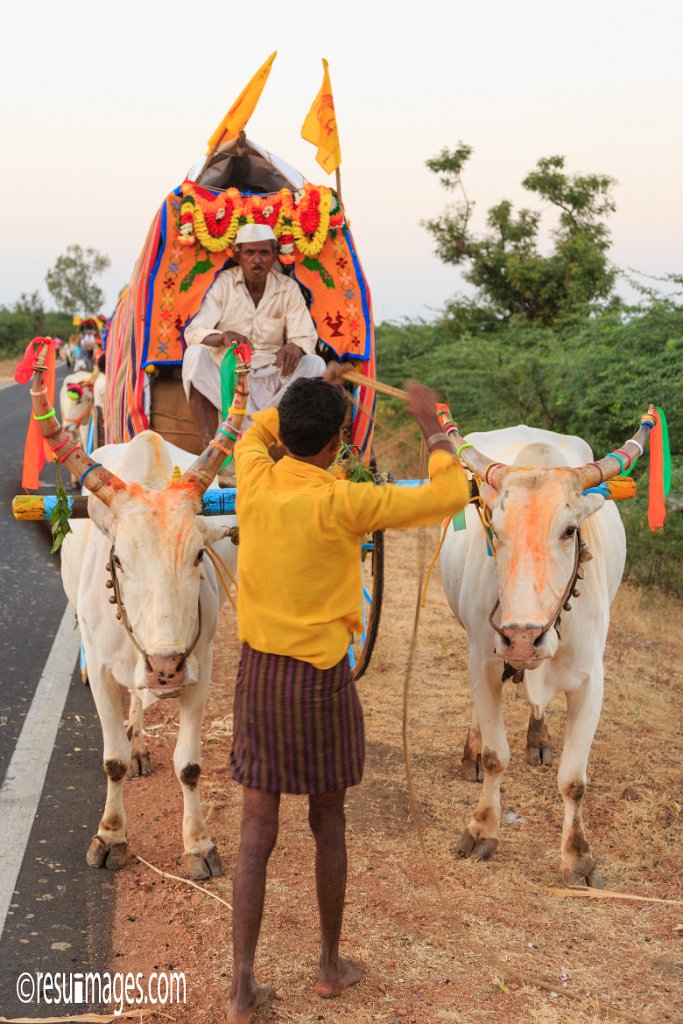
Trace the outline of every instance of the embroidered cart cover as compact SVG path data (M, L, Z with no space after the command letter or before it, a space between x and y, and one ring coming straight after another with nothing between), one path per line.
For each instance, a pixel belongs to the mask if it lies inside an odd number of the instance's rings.
M306 184L299 190L285 189L266 195L242 194L235 187L220 192L187 180L167 197L153 221L130 282L120 296L107 336L107 404L106 443L126 441L149 427L143 399L145 368L164 364L181 365L185 348L183 332L219 272L231 264L233 240L242 222L269 223L279 240L281 263L292 266L293 275L310 295L310 311L319 337L338 359L358 361L359 372L372 379L375 375L374 330L370 294L344 212L330 188ZM355 396L352 443L369 453L376 396L371 388L358 387Z

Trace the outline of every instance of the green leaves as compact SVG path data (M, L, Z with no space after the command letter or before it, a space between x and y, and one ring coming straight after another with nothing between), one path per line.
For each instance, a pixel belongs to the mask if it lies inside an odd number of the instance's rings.
M63 484L59 463L55 463L57 480L56 489L57 500L50 516L50 527L53 538L50 554L55 554L60 548L65 538L72 530L69 518L70 509L68 497Z

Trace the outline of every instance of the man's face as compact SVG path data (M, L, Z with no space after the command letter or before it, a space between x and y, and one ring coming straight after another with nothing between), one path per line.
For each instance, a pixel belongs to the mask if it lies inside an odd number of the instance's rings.
M272 243L268 241L244 243L239 248L238 264L243 271L247 284L263 284L275 261L275 254Z

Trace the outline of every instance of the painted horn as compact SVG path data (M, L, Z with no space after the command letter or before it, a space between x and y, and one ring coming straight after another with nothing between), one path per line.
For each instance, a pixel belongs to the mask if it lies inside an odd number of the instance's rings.
M127 490L127 485L108 470L93 461L83 450L78 442L60 424L48 401L47 388L44 382L43 375L47 367L41 350L36 361L31 394L34 417L43 436L56 454L58 461L64 465L70 473L81 481L88 490L109 506L117 495Z
M458 456L460 460L475 476L484 481L498 491L503 475L509 467L505 464L493 460L479 451L472 445L464 439L457 429L449 428L448 435L457 450L460 450Z
M652 404L645 415L641 416L640 426L636 434L619 449L600 460L580 467L581 481L584 490L588 488L597 486L604 481L614 477L630 467L636 457L642 454L649 437L650 431L657 421L657 414Z
M251 368L250 355L245 347L240 346L235 350L236 362L235 372L237 379L232 405L225 421L220 425L214 438L183 475L183 480L193 485L198 498L202 497L226 458L232 451L241 434L242 421L246 411L248 396L248 374Z

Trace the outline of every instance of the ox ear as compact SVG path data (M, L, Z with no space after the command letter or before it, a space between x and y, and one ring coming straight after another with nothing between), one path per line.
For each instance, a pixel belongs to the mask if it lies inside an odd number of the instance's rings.
M204 541L207 545L211 545L228 536L229 526L226 524L213 523L202 517L198 517L197 522Z
M597 493L581 494L579 509L579 514L578 518L580 523L599 510L605 504L605 498L601 495Z

